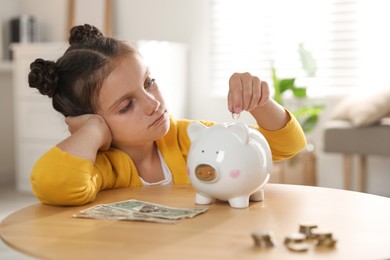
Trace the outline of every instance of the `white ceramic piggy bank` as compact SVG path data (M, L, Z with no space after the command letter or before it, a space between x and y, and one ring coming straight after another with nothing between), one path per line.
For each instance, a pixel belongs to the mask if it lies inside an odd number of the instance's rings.
M242 123L230 123L218 124L211 127L207 127L199 122L194 122L189 125L187 130L189 137L192 142L187 159L188 172L192 185L196 191L196 204L211 204L215 199L228 201L231 207L238 208L246 208L249 204L249 200L254 201L261 201L264 199L263 186L268 182L272 167L272 156L268 143L262 134Z

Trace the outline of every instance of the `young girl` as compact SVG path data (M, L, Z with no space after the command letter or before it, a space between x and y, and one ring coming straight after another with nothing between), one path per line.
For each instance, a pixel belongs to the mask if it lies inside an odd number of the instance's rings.
M82 25L71 28L69 41L70 45L62 57L55 62L38 59L30 65L29 85L51 98L55 109L64 115L71 135L51 149L37 161L32 171L31 180L33 192L43 203L55 205L80 205L93 201L100 190L147 185L180 184L189 184L186 166L186 159L190 145L186 130L191 120L176 120L170 116L156 82L138 51L124 42L104 36L96 27L88 25ZM306 144L304 134L299 124L291 114L271 99L267 83L248 73L234 73L229 80L228 107L231 113L240 113L248 110L258 123L257 129L268 139L275 162L292 156L299 152ZM215 122L200 121L209 127Z

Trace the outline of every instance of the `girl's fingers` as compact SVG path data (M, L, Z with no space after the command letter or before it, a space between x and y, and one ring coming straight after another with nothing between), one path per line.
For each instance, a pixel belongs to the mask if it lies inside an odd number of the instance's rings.
M252 77L251 87L252 89L252 94L250 98L249 99L250 101L248 106L245 110L250 111L254 109L258 104L262 95L261 82L259 78L257 77Z
M258 106L262 106L266 104L270 97L270 91L267 83L261 80L257 77L253 76L249 73L234 73L229 80L228 107L230 112L239 114L244 110L248 111L252 110Z
M252 102L253 90L253 78L251 74L247 73L243 73L241 79L242 91L241 96L242 94L242 110L248 110L249 107L251 102Z
M228 107L230 112L239 114L243 110L242 95L242 87L243 89L241 78L241 74L237 73L235 73L230 77L229 82L228 105Z
M267 82L263 81L261 83L261 97L258 103L259 106L263 106L269 101L270 97L270 90Z

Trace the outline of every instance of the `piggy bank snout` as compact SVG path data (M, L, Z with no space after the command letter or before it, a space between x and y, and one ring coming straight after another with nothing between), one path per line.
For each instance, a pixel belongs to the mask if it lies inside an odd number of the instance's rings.
M208 182L213 181L217 178L217 172L215 168L208 164L199 164L195 169L195 175L199 180Z

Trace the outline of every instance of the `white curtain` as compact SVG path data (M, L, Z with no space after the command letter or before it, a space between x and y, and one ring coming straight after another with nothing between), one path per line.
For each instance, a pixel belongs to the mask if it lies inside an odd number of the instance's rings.
M323 91L327 92L348 91L366 86L369 82L377 87L381 82L373 82L374 75L378 70L382 73L390 67L387 63L389 59L389 37L386 32L390 22L390 18L386 13L389 9L390 2L383 0L320 0L316 1L308 0L211 0L211 60L213 89L218 92L226 93L226 78L234 71L247 71L257 74L272 85L271 66L275 67L280 77L297 77L298 84L309 85L309 93L319 94ZM300 62L298 48L299 44L303 44L305 48L310 51L316 62L317 69L314 78L309 81L305 75Z

